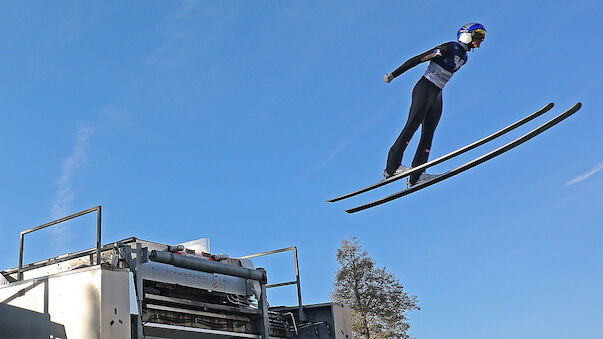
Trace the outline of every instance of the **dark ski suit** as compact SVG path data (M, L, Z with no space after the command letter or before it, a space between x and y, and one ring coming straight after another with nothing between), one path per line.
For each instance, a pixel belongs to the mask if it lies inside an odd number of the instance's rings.
M409 59L392 73L393 79L410 69L425 61L431 60L425 73L416 84L412 92L412 101L408 119L398 138L389 150L386 172L392 176L401 164L403 154L410 140L420 125L422 125L421 138L412 164L412 168L427 163L434 133L442 113L442 89L452 76L467 60L467 53L469 46L460 42L449 42ZM410 177L410 183L415 184L421 173L413 173Z

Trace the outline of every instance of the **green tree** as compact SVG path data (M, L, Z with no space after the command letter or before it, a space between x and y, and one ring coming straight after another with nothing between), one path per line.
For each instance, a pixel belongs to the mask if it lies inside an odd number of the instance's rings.
M407 332L410 326L406 317L406 312L415 309L420 309L417 305L417 296L410 296L404 292L403 286L397 278L385 268L376 267L376 263L360 245L358 240L354 237L343 240L341 246L337 251L337 260L340 265L334 284L334 290L332 294L332 299L337 302L350 305L355 336L369 338L410 338Z

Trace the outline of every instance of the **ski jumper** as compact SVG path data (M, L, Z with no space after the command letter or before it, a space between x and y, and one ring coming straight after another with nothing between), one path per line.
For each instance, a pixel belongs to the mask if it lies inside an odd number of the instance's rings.
M421 135L418 147L412 163L412 168L427 162L434 134L442 112L442 90L452 76L467 60L467 53L469 46L461 42L454 41L442 44L410 59L391 73L394 78L425 61L431 60L424 74L415 85L412 92L412 102L408 118L406 123L397 139L391 147L388 155L386 171L389 175L394 174L402 162L403 153L412 137L420 125L422 125ZM421 173L413 173L410 177L410 184L415 184Z

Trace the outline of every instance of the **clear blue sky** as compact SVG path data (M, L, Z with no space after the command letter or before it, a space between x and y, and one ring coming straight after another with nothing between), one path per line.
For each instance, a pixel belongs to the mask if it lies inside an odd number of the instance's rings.
M410 313L411 334L419 338L603 338L603 249L603 141L601 69L603 4L599 1L392 1L368 2L332 1L289 2L273 1L185 2L169 1L99 2L5 2L0 5L0 132L2 193L0 197L0 269L17 266L19 231L99 204L103 205L104 243L132 236L170 244L209 236L214 252L237 256L296 245L299 250L304 303L327 302L337 265L334 252L347 235L355 235L370 255L400 278L408 293L418 296L422 310ZM343 210L402 189L397 183L349 201L328 205L324 200L379 180L388 150L407 117L411 89L426 68L422 64L386 85L382 78L408 58L455 37L461 24L480 21L489 29L486 40L444 89L444 111L432 146L432 159L495 131L553 101L554 111L507 137L432 169L440 173L482 154L527 131L579 101L585 104L581 111L550 131L483 165L423 191L368 211L349 216ZM88 216L61 228L35 234L26 241L26 262L94 246L94 216ZM272 281L291 279L290 256L284 255L268 261ZM294 287L271 293L271 304L295 303ZM403 160L409 164L417 144L414 138Z

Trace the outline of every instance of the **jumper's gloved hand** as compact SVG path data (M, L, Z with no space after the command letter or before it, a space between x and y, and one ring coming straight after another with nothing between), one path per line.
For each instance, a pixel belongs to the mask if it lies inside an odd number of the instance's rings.
M384 80L386 83L390 83L394 78L392 74L390 73L384 75Z

